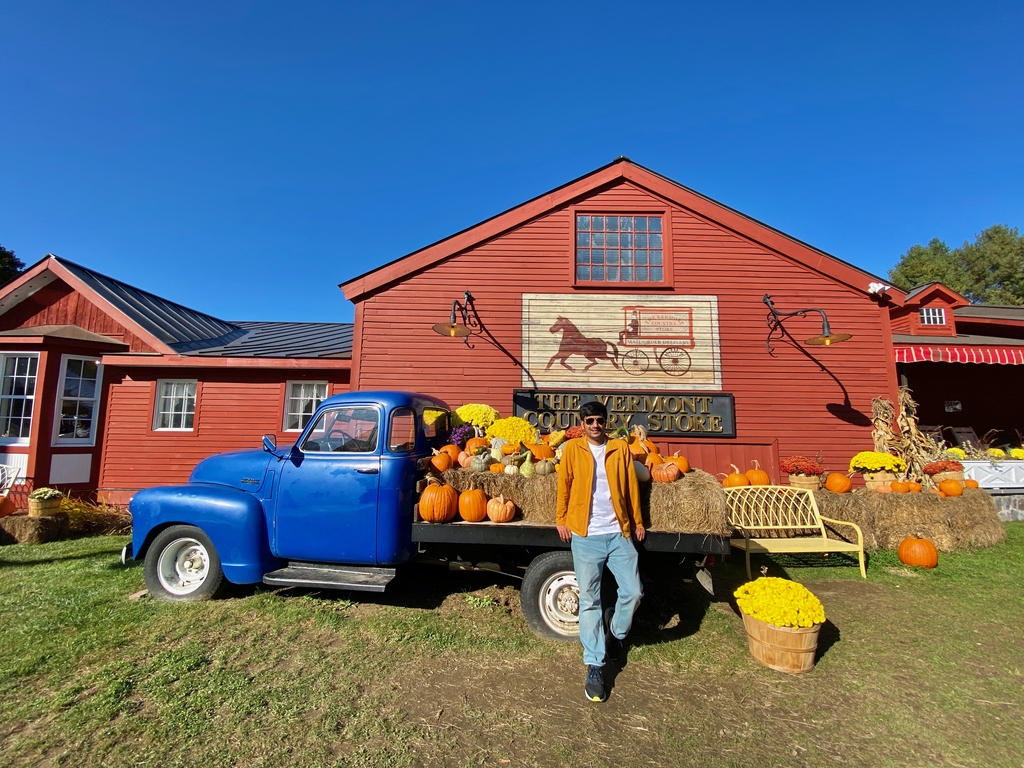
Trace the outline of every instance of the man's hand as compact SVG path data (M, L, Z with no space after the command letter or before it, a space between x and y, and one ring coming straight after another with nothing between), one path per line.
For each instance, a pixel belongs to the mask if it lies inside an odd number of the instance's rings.
M643 526L636 526L634 532L634 536L636 541L641 542L644 540L646 534L645 530Z
M563 542L568 543L571 541L572 533L570 529L564 525L556 525L557 530L560 538Z

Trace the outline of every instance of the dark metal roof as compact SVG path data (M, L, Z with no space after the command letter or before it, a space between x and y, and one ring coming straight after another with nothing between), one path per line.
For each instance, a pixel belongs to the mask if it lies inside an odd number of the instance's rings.
M957 308L953 311L955 318L962 319L979 318L1013 320L1017 321L1024 320L1024 306L1009 306L987 305L983 304Z
M1024 339L975 335L971 334L959 334L955 336L918 336L899 334L893 334L893 342L900 345L925 345L948 346L975 345L1006 346L1024 346Z
M238 326L226 322L167 300L59 257L51 256L59 263L134 321L168 345L215 343L224 343L230 335L240 335Z
M233 323L244 333L222 345L180 352L185 355L220 357L314 358L350 359L352 353L353 323L271 322L255 322L245 321Z
M910 301L927 289L935 285L940 284L938 281L933 281L917 286L910 290L906 295L906 301Z

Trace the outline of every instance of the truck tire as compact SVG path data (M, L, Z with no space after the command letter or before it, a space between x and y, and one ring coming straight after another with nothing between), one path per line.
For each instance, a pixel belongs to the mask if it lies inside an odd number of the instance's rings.
M183 525L174 525L160 532L149 547L145 558L144 569L145 581L151 596L159 600L179 602L195 602L211 599L219 592L224 583L224 576L219 557L209 537L198 527Z
M570 642L579 641L578 611L579 607L579 592L571 551L555 551L542 554L535 558L526 570L521 587L521 605L527 624L536 635L542 638Z

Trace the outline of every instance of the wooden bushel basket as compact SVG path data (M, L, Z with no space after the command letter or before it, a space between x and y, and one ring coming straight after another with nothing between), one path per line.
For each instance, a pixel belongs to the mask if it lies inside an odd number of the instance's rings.
M742 616L748 640L748 646L751 653L756 660L774 670L792 674L796 674L808 671L814 667L820 624L805 628L783 628L774 626L744 613Z
M47 517L55 514L60 510L61 497L38 500L33 499L29 499L29 517Z
M788 474L788 482L790 486L807 489L812 491L820 489L821 485L820 477L815 475Z

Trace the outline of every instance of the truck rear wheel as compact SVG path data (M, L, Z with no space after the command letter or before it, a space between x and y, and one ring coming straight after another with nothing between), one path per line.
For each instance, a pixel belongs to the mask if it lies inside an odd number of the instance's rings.
M145 557L144 576L150 595L157 599L168 601L189 602L201 601L213 598L223 585L224 576L219 557L209 537L198 527L177 524L162 531L151 544Z
M543 638L571 642L579 639L579 591L571 551L556 551L542 554L533 560L527 569L521 587L521 603L526 622L535 634Z

